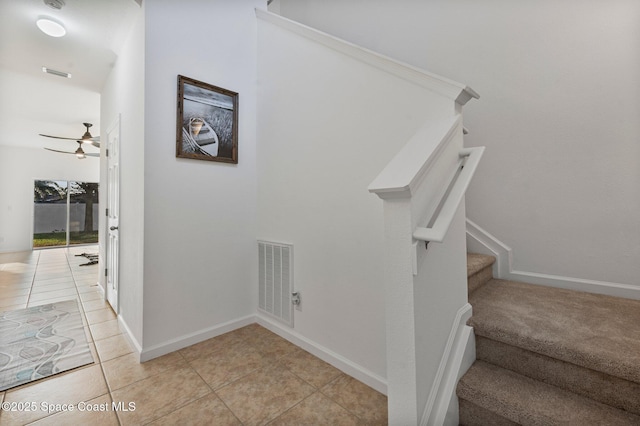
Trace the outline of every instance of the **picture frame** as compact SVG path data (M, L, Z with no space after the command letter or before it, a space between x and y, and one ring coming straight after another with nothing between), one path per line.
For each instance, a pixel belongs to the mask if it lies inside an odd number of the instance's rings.
M238 93L184 76L178 74L176 157L236 164L238 163Z

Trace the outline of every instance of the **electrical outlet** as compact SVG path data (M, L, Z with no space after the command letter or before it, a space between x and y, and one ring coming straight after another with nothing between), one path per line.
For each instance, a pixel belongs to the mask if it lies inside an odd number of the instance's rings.
M299 291L294 291L293 293L292 291L292 296L291 300L293 305L294 305L296 310L301 311L301 296Z

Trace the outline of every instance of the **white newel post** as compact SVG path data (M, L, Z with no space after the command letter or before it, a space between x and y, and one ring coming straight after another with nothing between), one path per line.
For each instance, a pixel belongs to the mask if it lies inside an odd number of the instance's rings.
M389 414L389 425L413 425L418 423L417 378L414 299L412 227L410 197L407 193L404 198L388 199L384 201L385 240L385 285L386 307L387 365L387 387Z

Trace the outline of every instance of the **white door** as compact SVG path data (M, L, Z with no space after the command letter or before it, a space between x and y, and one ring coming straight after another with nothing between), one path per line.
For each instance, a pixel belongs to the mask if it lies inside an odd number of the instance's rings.
M119 266L119 193L120 185L119 168L120 124L120 116L118 115L115 123L111 126L107 132L107 148L106 152L108 173L107 180L108 187L107 194L107 231L106 254L106 297L115 312L118 313L118 288Z

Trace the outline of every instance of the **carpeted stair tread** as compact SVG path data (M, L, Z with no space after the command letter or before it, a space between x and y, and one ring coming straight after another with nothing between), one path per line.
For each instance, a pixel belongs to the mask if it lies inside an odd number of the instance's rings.
M501 342L634 382L640 384L640 301L508 281L493 279L472 294L468 300L473 307L473 316L469 322L477 335Z
M477 359L515 372L522 375L578 394L596 401L640 415L640 384L619 378L523 349L476 335L476 353Z
M458 398L469 402L471 407L476 406L502 417L518 424L527 425L636 425L640 424L640 417L558 388L481 361L476 361L460 381L457 388ZM461 424L467 416L474 417L464 412L461 416Z
M482 254L468 253L467 258L468 295L470 295L479 288L481 287L493 278L493 270L492 266L497 259L495 257Z
M467 253L467 277L470 277L487 267L492 266L496 259L494 256L487 255L474 253Z

